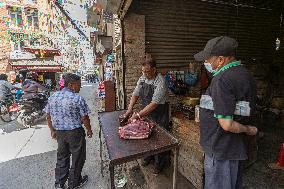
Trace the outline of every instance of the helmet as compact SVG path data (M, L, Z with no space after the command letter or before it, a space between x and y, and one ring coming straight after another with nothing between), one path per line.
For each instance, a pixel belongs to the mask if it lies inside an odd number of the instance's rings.
M0 74L0 80L4 80L7 81L8 76L5 74Z
M31 79L37 81L38 77L38 74L34 72L30 72L28 73L27 73L26 77L27 79Z

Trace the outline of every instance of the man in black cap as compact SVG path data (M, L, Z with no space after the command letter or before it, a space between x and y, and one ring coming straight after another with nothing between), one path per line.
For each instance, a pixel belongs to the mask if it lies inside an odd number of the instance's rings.
M255 106L256 94L256 85L253 76L242 66L240 61L237 61L235 57L238 44L235 39L224 36L220 36L212 39L208 41L203 51L200 52L194 56L197 61L203 61L206 69L214 75L210 85L204 95L202 95L200 105L200 127L201 133L200 142L205 153L204 167L205 175L205 189L238 189L242 187L240 161L248 159L247 150L246 139L248 135L257 135L257 127L251 126L250 119Z

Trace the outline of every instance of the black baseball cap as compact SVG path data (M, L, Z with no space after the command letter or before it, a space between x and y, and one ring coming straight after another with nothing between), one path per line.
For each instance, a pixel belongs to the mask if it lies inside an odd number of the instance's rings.
M212 56L235 56L236 54L236 50L238 46L238 42L233 38L232 38L225 36L221 36L212 39L208 41L203 51L200 52L194 55L195 60L198 61L203 61L207 59Z

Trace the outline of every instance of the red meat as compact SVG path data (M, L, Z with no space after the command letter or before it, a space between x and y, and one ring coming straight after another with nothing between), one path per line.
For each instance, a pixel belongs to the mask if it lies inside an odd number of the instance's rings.
M130 123L129 123L123 127L119 127L119 129L118 133L120 137L120 138L127 139L143 139L148 138L152 131L152 130L156 125L156 124L152 122L148 122L144 120L136 120Z

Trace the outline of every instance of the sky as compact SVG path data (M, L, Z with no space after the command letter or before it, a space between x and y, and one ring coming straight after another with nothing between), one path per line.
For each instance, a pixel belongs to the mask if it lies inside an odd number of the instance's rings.
M88 7L93 5L93 1L87 0L72 0L66 1L68 0L63 0L62 5L64 9L71 18L76 21L77 26L81 29L89 39L87 40L83 37L81 35L80 40L80 46L83 50L84 54L84 58L86 63L86 69L93 69L94 61L93 48L91 48L89 40L90 38L90 32L94 32L94 28L89 27L87 24L87 9ZM78 37L80 36L76 29L75 29L71 27L67 29L69 30L68 31L71 36Z

